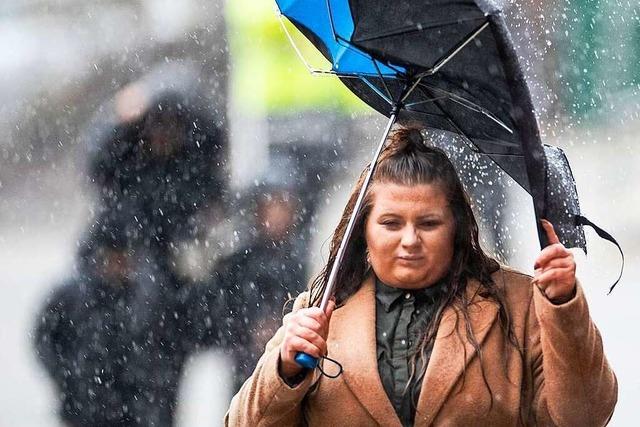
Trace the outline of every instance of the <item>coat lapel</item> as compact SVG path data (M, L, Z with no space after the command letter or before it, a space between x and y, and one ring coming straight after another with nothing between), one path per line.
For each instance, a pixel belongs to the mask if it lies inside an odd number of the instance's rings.
M466 367L472 360L475 355L473 347L466 339L464 321L462 314L456 315L456 311L452 308L448 308L444 313L437 333L432 352L422 385L416 413L416 425L428 425L432 424L446 399ZM472 303L469 308L469 316L477 343L481 346L497 317L498 307L495 302L483 298L477 294L479 283L472 279L467 286L467 296L471 299Z
M344 368L343 377L349 388L378 424L386 426L400 426L401 424L392 405L385 392L378 372L376 344L375 321L375 283L372 275L363 282L361 287L347 302L343 308L335 311L331 320L330 338L328 342L329 350L329 356L340 362Z

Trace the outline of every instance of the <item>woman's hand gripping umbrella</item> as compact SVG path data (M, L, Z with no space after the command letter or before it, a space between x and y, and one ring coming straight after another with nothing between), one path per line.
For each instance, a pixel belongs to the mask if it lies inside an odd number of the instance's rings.
M549 300L556 304L561 304L572 299L576 291L576 265L573 254L562 244L556 234L553 226L549 221L541 220L542 226L546 233L549 245L542 250L536 260L534 266L534 277L532 281L545 295Z
M305 368L296 360L296 356L302 353L313 357L317 360L327 355L327 345L326 341L329 329L329 322L335 306L335 300L330 300L325 311L318 307L303 308L294 313L287 314L283 320L285 331L284 338L280 347L280 355L279 370L280 375L290 383L295 383L297 376L304 372Z

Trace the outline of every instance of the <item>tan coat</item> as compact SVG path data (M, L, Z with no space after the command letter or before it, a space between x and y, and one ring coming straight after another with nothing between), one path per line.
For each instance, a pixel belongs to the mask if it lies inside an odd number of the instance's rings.
M617 381L604 356L600 335L590 318L586 301L579 284L575 298L563 305L553 305L530 281L530 277L507 269L502 269L494 274L495 282L506 290L507 306L518 343L524 343L524 359L507 341L499 322L497 305L477 294L478 282L468 283L467 291L473 302L469 315L476 338L481 347L485 377L493 393L493 405L481 372L480 359L466 339L460 339L455 327L464 328L462 318L456 323L456 312L450 308L443 315L423 382L415 419L415 426L500 426L515 425L602 426L610 419L617 399ZM283 426L308 424L312 426L400 426L400 422L384 390L377 370L375 322L375 288L373 278L368 278L354 296L333 313L328 339L329 356L343 364L344 373L335 379L320 376L315 372L294 388L289 387L278 375L279 348L283 335L282 327L269 343L253 374L234 398L225 419L225 424L233 426ZM297 307L303 306L306 298L305 293L295 301ZM458 329L464 338L464 329Z

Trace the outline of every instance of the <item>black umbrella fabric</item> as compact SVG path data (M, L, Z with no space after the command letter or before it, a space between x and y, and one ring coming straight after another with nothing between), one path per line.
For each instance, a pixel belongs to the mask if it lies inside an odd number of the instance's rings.
M425 126L459 135L472 149L490 158L532 195L536 217L549 219L558 229L560 238L566 246L586 248L583 230L575 225L574 216L580 215L579 211L556 211L549 202L548 175L565 175L564 171L547 170L561 164L547 162L529 92L505 23L498 6L483 0L454 1L450 0L406 0L394 2L379 0L277 0L281 13L309 38L332 64L332 70L356 95L382 114L389 116L396 110L399 122L419 122ZM577 192L570 179L567 187L553 188L554 198L571 199L570 205L577 209ZM545 245L543 233L539 233L541 244Z

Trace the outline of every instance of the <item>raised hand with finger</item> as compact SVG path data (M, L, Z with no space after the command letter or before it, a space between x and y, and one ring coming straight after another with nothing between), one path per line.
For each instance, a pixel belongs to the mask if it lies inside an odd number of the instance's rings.
M545 247L540 253L535 262L534 267L534 277L532 281L545 295L549 300L555 304L562 304L572 299L575 294L576 288L576 265L573 254L560 242L551 223L546 220L541 220L549 242L549 246Z

